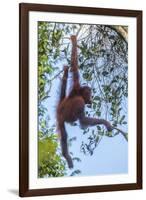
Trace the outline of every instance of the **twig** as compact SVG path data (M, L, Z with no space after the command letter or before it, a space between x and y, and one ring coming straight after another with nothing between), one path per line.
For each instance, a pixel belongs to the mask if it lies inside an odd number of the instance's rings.
M64 70L62 70L56 74L52 79L48 80L48 82L52 81L60 75Z
M111 127L114 129L118 131L123 135L126 140L127 142L128 140L128 138L126 133L120 129L116 127Z
M76 34L77 38L78 37L79 33L81 30L83 26L84 25L81 25Z
M125 41L126 45L128 45L128 39L126 34L126 36L119 31L116 26L108 25L105 26L113 30Z

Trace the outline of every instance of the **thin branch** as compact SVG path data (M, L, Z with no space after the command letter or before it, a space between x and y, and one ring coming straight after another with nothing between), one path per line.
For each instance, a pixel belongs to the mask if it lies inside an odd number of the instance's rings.
M76 37L78 37L79 33L81 30L83 26L84 25L81 25L76 34Z
M107 25L105 26L107 27L114 30L125 42L128 46L128 37L126 33L126 32L123 31L122 33L121 28L122 29L120 26L121 29L119 30L117 26Z
M52 81L60 75L64 70L62 70L56 74L52 79L48 80L48 82Z
M125 31L128 35L128 26L122 26L122 27Z
M116 127L111 127L114 129L118 131L123 135L126 140L127 142L128 140L127 133L126 133L120 129Z

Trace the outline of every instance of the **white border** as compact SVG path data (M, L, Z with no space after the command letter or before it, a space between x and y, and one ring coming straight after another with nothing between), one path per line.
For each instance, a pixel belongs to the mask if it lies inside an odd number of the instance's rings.
M100 185L117 184L132 183L136 183L136 126L136 18L123 17L103 16L98 16L75 14L50 13L40 12L36 12L32 11L34 12L29 12L29 84L29 120L29 189L54 188L80 186ZM38 150L37 145L37 21L48 21L61 22L97 24L128 25L128 38L129 36L128 45L129 49L128 56L128 103L128 124L129 128L128 133L129 133L128 138L128 175L108 175L102 176L80 177L74 177L52 178L47 178L39 179L37 175L37 154Z

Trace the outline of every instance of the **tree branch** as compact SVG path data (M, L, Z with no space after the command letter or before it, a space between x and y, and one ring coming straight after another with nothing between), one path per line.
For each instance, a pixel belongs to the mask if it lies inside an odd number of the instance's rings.
M83 26L84 25L81 25L76 34L76 36L77 38L79 34Z
M126 133L120 129L116 127L111 127L121 133L124 137L126 141L128 141L128 137Z
M48 82L52 81L58 77L64 70L59 71L54 77L53 77L49 80L48 81Z
M117 34L124 40L127 45L128 43L128 34L122 26L118 26L106 25L108 27L114 30L114 32L115 30Z

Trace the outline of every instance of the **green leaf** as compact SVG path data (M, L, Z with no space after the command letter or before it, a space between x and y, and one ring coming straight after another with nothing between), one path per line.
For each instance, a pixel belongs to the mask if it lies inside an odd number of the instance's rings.
M119 123L121 124L125 118L125 115L123 115L120 120Z
M82 172L79 170L74 170L76 171L72 172L70 176L74 176L80 174Z
M94 100L98 101L99 100L100 101L101 100L100 96L96 96L95 95Z
M109 73L107 71L103 71L102 74L103 76L107 76Z

